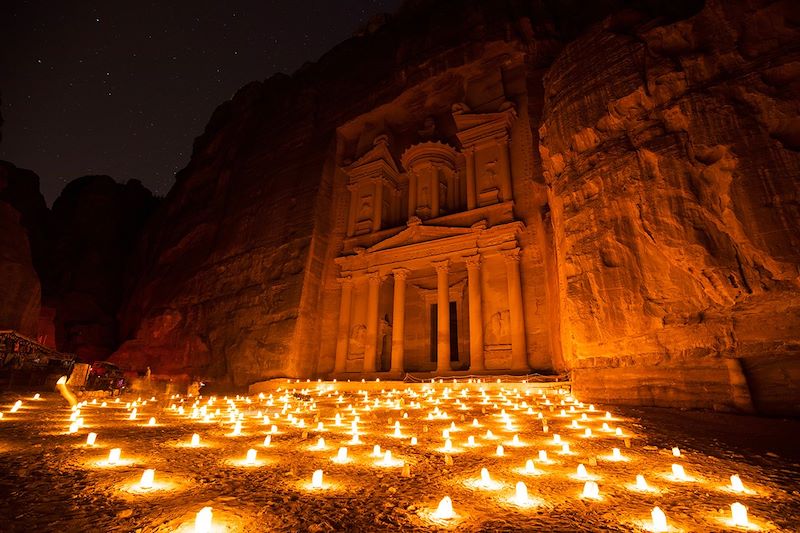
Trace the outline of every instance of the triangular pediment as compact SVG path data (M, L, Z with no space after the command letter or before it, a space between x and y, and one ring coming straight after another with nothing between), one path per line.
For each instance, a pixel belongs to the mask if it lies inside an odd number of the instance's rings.
M374 252L419 244L473 233L475 231L470 228L439 226L428 226L417 224L409 227L397 234L375 244L366 251L370 252Z

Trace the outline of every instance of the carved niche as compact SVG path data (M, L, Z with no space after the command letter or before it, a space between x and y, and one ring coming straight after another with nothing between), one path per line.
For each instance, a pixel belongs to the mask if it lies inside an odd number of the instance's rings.
M408 174L408 218L419 217L422 221L463 210L462 191L458 170L458 152L449 145L439 142L428 141L413 145L404 152L401 161Z
M458 130L457 136L462 145L462 150L466 156L467 182L467 207L470 209L512 200L512 179L509 153L510 129L517 115L511 102L506 102L497 113L470 113L466 104L460 103L453 106L453 117Z
M373 141L373 148L356 161L343 169L348 177L348 188L351 194L347 231L348 237L374 232L398 224L400 212L399 206L400 192L398 184L400 173L388 148L388 136L380 135Z

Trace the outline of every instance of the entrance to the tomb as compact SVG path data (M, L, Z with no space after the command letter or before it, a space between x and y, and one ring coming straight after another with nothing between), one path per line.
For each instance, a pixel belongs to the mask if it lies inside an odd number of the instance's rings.
M449 302L450 342L450 361L455 362L459 361L458 344L458 333L457 306L456 302ZM430 361L435 363L437 361L438 345L438 304L431 304L430 316L431 318L430 339Z

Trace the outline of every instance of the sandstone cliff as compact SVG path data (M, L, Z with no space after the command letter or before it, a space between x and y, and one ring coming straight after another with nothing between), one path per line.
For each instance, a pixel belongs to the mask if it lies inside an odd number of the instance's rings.
M37 337L41 290L38 277L33 267L27 235L25 229L20 223L20 214L6 202L0 200L0 329L12 329L30 337Z
M540 142L552 213L561 300L562 345L578 391L595 399L684 406L737 405L747 409L747 381L757 408L769 412L800 412L800 208L797 201L800 188L800 13L795 2L709 2L698 15L668 25L632 16L613 16L567 45L545 75L545 103Z
M338 291L332 259L341 251L340 169L348 152L361 153L379 131L392 128L400 137L427 115L439 121L453 102L486 103L509 97L525 117L515 126L532 148L516 148L512 158L525 179L513 189L516 205L528 228L523 279L540 315L527 328L529 361L571 372L582 398L664 405L759 409L763 412L797 412L800 316L798 286L798 147L798 15L792 2L619 2L601 3L452 1L412 3L383 25L374 25L295 74L248 85L215 111L191 158L141 240L121 315L124 344L114 357L123 363L160 372L199 374L241 385L276 376L310 377L329 372L332 354L323 339L335 330Z

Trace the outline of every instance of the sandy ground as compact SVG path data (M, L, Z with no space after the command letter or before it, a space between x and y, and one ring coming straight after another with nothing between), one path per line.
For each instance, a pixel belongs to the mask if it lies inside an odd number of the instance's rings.
M508 386L505 394L490 388L484 400L476 385L440 385L410 388L401 384L392 392L363 394L298 389L247 401L218 398L206 413L221 412L209 421L191 418L194 399L162 398L137 406L137 418L129 420L134 395L80 407L85 426L69 435L71 408L54 392L34 401L29 394L3 394L0 404L0 531L194 531L194 514L206 505L213 508L215 531L409 531L440 529L469 531L646 531L655 504L665 511L672 531L747 531L728 524L731 503L738 501L748 506L750 519L762 531L800 531L800 422L674 410L573 406L552 394L547 406L534 385ZM584 481L573 476L581 462L600 487L600 500L581 498ZM457 517L441 521L431 516L442 496L451 496ZM381 466L372 453L374 443L393 453L398 466ZM525 481L531 500L525 507L511 501L517 481ZM143 469L155 468L156 486L148 491L137 487ZM361 445L348 445L354 413L347 405L357 410ZM737 494L728 488L730 474L739 474L749 493ZM676 481L670 477L672 463L682 464L691 481ZM636 474L644 474L653 492L632 491ZM122 465L104 465L111 448L122 449ZM340 446L348 446L349 463L338 464L332 460ZM477 483L485 466L496 486L490 490ZM313 471L324 470L324 488L310 488ZM570 445L572 455L559 454L563 447L552 442L555 432ZM242 417L242 434L234 437L230 413ZM451 453L445 453L443 431L453 424ZM257 449L257 465L242 465L249 448ZM523 472L527 458L535 460L536 476ZM610 461L613 446L620 448L625 461ZM200 434L202 447L188 447L192 433ZM263 441L274 424L278 429L266 448ZM95 446L85 445L89 431L98 434ZM539 462L539 450L546 450L552 464ZM24 402L16 414L9 411L17 398ZM326 440L327 449L314 449L320 435ZM399 421L402 438L393 437L395 421ZM505 456L496 456L496 445L504 444ZM469 434L475 437L476 447L466 447ZM671 447L679 446L683 456L673 457ZM334 426L336 412L342 416L342 426ZM402 464L410 466L410 476L404 478ZM149 417L156 417L157 426L147 427ZM593 437L583 437L586 427L593 429ZM499 413L507 413L510 429ZM485 438L489 429L497 439ZM614 419L604 419L607 408ZM522 445L512 445L516 434ZM613 434L619 426L624 437ZM601 431L607 422L612 432Z

